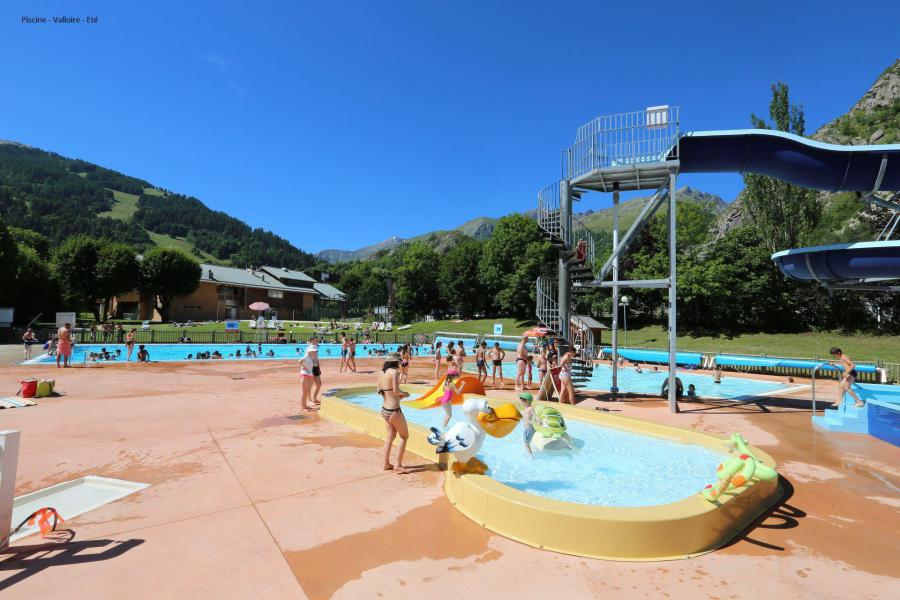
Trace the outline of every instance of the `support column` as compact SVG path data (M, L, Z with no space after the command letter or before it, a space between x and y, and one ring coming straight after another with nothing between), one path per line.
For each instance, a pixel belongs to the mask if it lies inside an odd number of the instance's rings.
M618 268L619 263L617 255L613 260L612 269L612 277L613 281L612 294L612 379L610 391L613 394L618 394L619 390L618 385L618 326L619 292L618 281L619 279ZM614 184L613 195L613 221L612 246L614 251L618 244L619 230L619 205L620 193L618 184Z
M669 366L668 389L668 399L671 412L679 412L677 401L676 370L677 305L676 298L677 287L676 250L676 202L675 198L676 180L677 175L673 172L669 175L669 296L668 319L668 360Z
M12 527L12 514L17 467L20 432L15 430L0 431L0 552L8 547Z
M569 249L569 236L571 231L572 199L570 193L568 180L561 180L559 185L560 201L560 235L565 245L559 254L558 273L558 300L560 324L560 335L569 343L569 325L570 283L568 259L563 255L563 251Z

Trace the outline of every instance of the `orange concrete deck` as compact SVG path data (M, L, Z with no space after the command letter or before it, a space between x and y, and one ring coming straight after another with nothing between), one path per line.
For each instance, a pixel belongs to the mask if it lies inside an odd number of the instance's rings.
M599 405L622 414L724 434L737 431L775 457L790 493L781 506L725 549L689 560L655 563L620 563L571 557L528 547L479 528L449 505L441 486L443 473L425 465L406 476L380 471L380 442L309 413L299 416L297 375L292 363L263 361L109 365L89 369L0 366L0 383L12 394L23 376L53 376L63 397L42 399L37 407L0 411L0 426L22 430L17 495L90 473L151 483L152 487L67 522L76 533L70 543L48 543L35 536L14 543L10 553L0 555L0 594L4 598L453 598L619 598L658 597L897 598L900 556L900 449L873 438L813 430L808 409L682 403L682 414L670 414L661 400L606 402L592 397L581 403L587 410ZM338 375L336 363L323 361L325 388L373 384L375 361L361 360L359 374ZM421 359L410 380L424 382L430 369Z

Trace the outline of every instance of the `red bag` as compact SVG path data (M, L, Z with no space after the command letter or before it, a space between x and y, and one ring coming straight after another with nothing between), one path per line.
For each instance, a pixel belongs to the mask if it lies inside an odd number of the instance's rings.
M24 398L33 398L36 394L38 381L35 379L27 379L20 382L21 386L20 395Z

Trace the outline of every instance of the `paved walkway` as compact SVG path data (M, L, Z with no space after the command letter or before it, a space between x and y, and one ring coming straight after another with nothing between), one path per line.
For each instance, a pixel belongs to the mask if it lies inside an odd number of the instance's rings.
M736 430L774 456L792 488L782 507L726 549L690 560L655 563L624 563L583 559L530 548L480 528L453 509L442 492L443 474L424 464L409 476L380 471L380 442L311 414L299 414L296 369L288 362L257 362L103 365L94 368L0 367L0 385L13 389L24 376L53 376L63 397L41 400L37 407L0 412L3 427L23 430L17 494L92 473L153 484L148 489L69 521L76 537L67 544L45 545L35 536L13 544L14 553L0 556L0 591L3 598L507 598L674 597L895 598L900 574L900 449L869 437L819 433L810 426L808 409L683 404L685 412L673 416L659 400L612 403L594 399L583 402L586 409L601 405L622 414L725 434ZM336 363L323 361L326 386L372 385L376 362L363 360L361 374L338 375ZM424 381L429 370L420 359L411 379Z

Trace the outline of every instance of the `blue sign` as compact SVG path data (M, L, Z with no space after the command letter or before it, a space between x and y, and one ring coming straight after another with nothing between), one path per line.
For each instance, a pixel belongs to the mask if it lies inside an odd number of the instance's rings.
M494 328L493 331L494 335L502 335L503 333L503 324L501 323L496 323L498 324L494 324Z
M225 323L225 332L235 332L239 331L239 320L226 320Z

